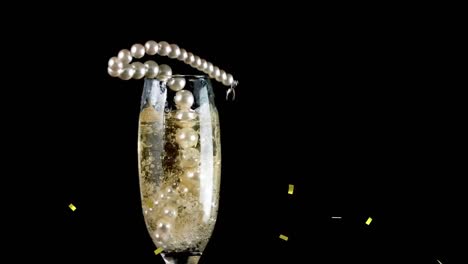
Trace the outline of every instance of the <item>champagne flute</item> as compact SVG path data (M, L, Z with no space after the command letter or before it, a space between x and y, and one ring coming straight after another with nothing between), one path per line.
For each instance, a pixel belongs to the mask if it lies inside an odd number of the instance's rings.
M211 82L207 76L173 75L171 79L164 80L152 79L145 79L141 105L138 150L141 199L145 221L149 234L157 247L163 250L161 254L166 263L177 264L197 264L211 236L216 222L219 197L221 162L220 137L218 115L215 105Z

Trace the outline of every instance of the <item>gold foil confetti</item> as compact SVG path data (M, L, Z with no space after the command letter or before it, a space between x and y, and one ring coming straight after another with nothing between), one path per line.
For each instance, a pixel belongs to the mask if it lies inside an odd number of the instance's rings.
M69 208L73 211L77 210L76 209L76 207L71 203L69 206Z
M371 225L369 224L371 223L373 219L370 217L369 217L366 222L367 225Z
M155 255L156 255L160 254L163 250L163 248L158 248L154 251Z
M289 185L288 194L292 195L294 191L294 185L290 184Z
M279 238L285 241L288 241L288 237L284 235L280 234Z

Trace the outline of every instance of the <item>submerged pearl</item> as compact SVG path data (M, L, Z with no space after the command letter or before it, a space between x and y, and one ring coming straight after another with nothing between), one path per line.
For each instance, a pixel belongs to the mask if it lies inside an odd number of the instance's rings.
M198 166L200 161L200 154L198 150L194 148L188 148L182 150L179 157L180 159L180 166L183 168L193 168Z
M174 91L178 91L183 89L185 86L186 82L185 78L179 77L175 77L177 78L173 78L169 79L168 84L169 88Z
M176 189L178 189L180 193L188 193L190 190L190 188L186 185L182 183L180 184L179 184L178 188Z
M171 187L166 187L164 191L166 195L166 198L168 198L172 197L174 193L174 189Z
M169 234L166 234L168 233L158 229L154 232L155 242L160 245L157 246L161 246L168 241L170 237Z
M113 71L119 70L123 68L123 64L118 57L112 57L108 62L108 67L113 70L115 70Z
M174 116L176 123L179 127L192 127L194 126L196 122L197 114L196 112L190 109L187 109L183 110L177 110L177 111Z
M165 64L161 64L160 66L159 64L159 72L157 76L157 79L162 81L166 81L170 78L172 74L172 70L169 66Z
M131 48L131 50L130 51L132 56L136 58L142 58L145 54L145 47L143 45L139 44L134 44Z
M184 178L179 179L181 180L178 187L179 192L186 193L190 191L191 192L194 194L196 194L199 190L199 186L200 182L192 179ZM187 169L196 169L194 168L184 168Z
M169 58L177 58L180 54L180 49L177 45L173 44L171 44L170 47L171 47L171 51L168 55Z
M190 168L186 170L185 170L183 174L184 178L185 178L189 180L193 180L195 181L199 179L200 174L197 168Z
M159 199L160 201L164 201L171 200L173 198L174 194L174 192L172 188L170 187L166 187L168 188L163 188L159 194L158 200Z
M174 219L166 217L163 217L156 221L156 229L154 233L154 237L155 237L157 243L163 244L167 242L171 237L172 230L173 226L173 221Z
M150 78L154 78L158 75L159 71L159 65L154 61L150 60L146 62L145 61L145 66L147 70L146 73L146 77Z
M122 49L118 54L118 59L124 64L129 64L132 60L132 56L129 50L125 49Z
M176 141L179 145L181 148L185 149L189 148L194 147L197 145L198 141L198 134L194 129L190 128L180 128L176 133Z
M168 217L173 218L175 218L176 217L178 213L177 211L177 207L176 207L172 205L168 205L163 208L163 214Z
M174 116L176 120L181 121L186 121L193 120L197 118L197 113L194 111L190 109L186 110L178 110Z
M133 62L132 65L134 66L135 72L133 76L134 79L140 79L144 77L146 73L146 69L145 65L140 62Z
M151 40L145 43L145 50L148 55L153 55L157 54L159 48L159 44L155 41Z
M160 219L157 223L156 225L157 229L163 233L167 233L166 234L170 232L172 227L172 222L167 219Z
M178 109L190 109L194 102L194 97L192 93L190 91L186 90L182 90L177 92L174 98L174 101Z
M155 199L153 203L153 207L157 207L161 205L162 203L160 200L156 199Z
M180 49L180 54L177 59L181 61L185 61L186 60L188 56L188 52L184 49Z
M128 80L132 78L135 73L135 69L133 65L128 65L124 67L119 77L123 80Z
M159 49L158 53L163 56L167 56L171 51L171 47L169 43L165 41L163 41L159 43Z

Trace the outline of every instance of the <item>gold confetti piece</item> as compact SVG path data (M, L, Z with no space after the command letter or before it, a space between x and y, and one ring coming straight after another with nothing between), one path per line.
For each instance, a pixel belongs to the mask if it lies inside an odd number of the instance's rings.
M155 255L156 255L160 254L163 250L163 248L158 248L154 251Z
M370 216L366 222L367 226L368 224L369 226L372 221L372 219Z
M285 241L288 241L288 237L284 235L280 234L279 238Z
M69 206L69 208L73 211L77 210L76 209L76 207L71 203Z
M290 184L289 185L288 194L292 195L294 191L294 185Z

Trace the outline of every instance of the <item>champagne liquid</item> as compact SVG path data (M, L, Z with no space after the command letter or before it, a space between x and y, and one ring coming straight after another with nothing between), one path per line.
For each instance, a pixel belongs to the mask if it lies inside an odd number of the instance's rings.
M214 228L218 207L221 163L218 115L216 109L210 106L204 113L196 112L196 118L188 122L177 120L176 111L158 112L151 106L143 109L140 115L139 146L139 159L141 195L146 224L150 235L157 246L163 248L165 253L190 252L203 252ZM193 136L189 139L178 136L184 128L195 133L197 137L195 142ZM192 140L188 148L185 140Z

